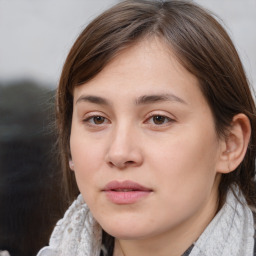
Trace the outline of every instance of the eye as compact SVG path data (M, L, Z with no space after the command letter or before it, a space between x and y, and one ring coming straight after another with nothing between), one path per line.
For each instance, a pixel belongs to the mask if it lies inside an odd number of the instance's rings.
M87 118L84 120L82 121L91 125L100 125L104 124L108 122L108 119L102 116L100 116L94 115L96 116L91 116Z
M151 118L154 124L159 125L161 125L166 123L171 119L164 116L158 115L156 115Z
M94 123L95 124L100 125L98 124L103 124L105 122L105 118L101 116L95 116L91 118Z
M153 115L147 119L146 123L150 123L148 124L159 126L167 124L174 121L172 118L162 115Z

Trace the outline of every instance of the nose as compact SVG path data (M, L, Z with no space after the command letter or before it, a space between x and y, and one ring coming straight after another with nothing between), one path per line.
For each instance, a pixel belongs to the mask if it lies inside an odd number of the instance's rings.
M106 161L109 166L118 168L119 169L124 169L130 167L136 167L141 165L143 161L143 157L141 148L139 135L133 130L126 127L118 127L112 134L111 139L109 143L109 147L106 154Z

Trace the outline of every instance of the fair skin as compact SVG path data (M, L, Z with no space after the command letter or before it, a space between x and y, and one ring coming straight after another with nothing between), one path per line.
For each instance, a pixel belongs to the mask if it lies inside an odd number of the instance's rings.
M94 217L107 232L116 238L115 255L139 255L180 256L200 235L216 213L218 205L218 189L221 173L233 171L241 161L245 153L250 134L248 119L243 114L237 116L230 130L230 139L221 139L217 136L211 111L199 88L197 79L181 66L167 47L159 39L149 39L141 42L123 51L117 56L92 80L74 89L74 104L70 143L71 152L77 184ZM124 189L110 194L106 193L106 185L112 182L132 181L148 189L145 193L135 193ZM130 200L134 195L135 199Z

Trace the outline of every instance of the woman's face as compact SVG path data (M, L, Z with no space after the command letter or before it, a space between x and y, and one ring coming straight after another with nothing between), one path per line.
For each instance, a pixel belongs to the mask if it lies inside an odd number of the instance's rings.
M74 105L70 143L72 157L76 179L80 190L93 215L103 228L113 236L123 239L143 239L167 235L173 235L185 231L203 229L209 222L215 214L217 205L217 189L219 181L220 155L223 142L218 139L215 130L213 117L209 107L199 88L198 80L181 66L175 58L160 40L152 39L143 41L123 51L116 57L92 80L74 89Z

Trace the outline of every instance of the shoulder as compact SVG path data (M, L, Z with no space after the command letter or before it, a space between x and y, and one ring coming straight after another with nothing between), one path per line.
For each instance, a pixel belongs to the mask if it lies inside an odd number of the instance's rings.
M10 256L9 252L5 250L6 251L0 251L0 256Z
M46 247L42 248L38 253L37 256L58 256L58 252L48 247Z

